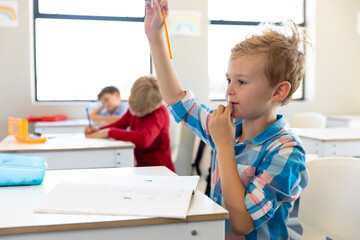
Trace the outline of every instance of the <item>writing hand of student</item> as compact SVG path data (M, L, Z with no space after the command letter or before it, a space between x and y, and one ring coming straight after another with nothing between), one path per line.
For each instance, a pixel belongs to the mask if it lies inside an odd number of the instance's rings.
M86 138L108 138L109 129L105 129L107 130L98 131L91 134L86 135Z
M84 131L84 134L87 135L94 133L99 131L99 129L95 127L93 127L87 126Z
M235 126L232 120L231 115L232 109L232 105L230 102L226 107L223 105L219 105L217 109L214 110L212 117L209 123L209 130L212 138L215 144L217 149L218 149L224 146L233 146L235 138Z
M146 1L146 14L144 23L145 32L150 42L153 40L156 41L156 39L160 39L162 38L163 18L162 13L162 9L164 9L167 16L168 12L168 1L166 0L162 0L160 3L159 0L153 0L153 7L151 7L150 1Z

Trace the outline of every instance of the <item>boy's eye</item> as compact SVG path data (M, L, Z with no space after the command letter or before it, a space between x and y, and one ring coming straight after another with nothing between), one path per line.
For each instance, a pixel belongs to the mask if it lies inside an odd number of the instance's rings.
M231 79L228 79L226 80L229 85L231 83Z
M241 84L239 85L243 85L247 83L246 82L241 80L237 81Z

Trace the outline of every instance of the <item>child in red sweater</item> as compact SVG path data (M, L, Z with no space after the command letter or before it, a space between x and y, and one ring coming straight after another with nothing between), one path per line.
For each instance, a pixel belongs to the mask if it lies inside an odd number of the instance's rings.
M87 138L113 138L118 140L127 141L134 143L136 147L134 151L135 158L137 163L136 166L165 166L175 172L175 168L171 158L169 134L169 114L167 109L162 103L162 99L157 80L152 76L144 76L136 80L132 87L129 99L129 110L117 121L101 127L99 129L94 127L85 129L85 134ZM129 132L125 129L130 127Z

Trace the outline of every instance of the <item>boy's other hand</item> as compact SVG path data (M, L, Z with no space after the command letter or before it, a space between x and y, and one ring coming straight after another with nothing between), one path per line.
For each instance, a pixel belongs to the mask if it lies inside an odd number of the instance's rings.
M160 3L159 0L153 0L153 6L151 7L150 1L146 1L146 14L145 18L144 25L145 32L149 40L150 41L151 41L158 38L162 38L163 18L162 13L162 9L166 10L165 11L166 17L168 13L168 1L166 0L162 0Z
M86 135L86 138L108 138L108 135L109 129L106 130L98 131L91 134Z
M212 138L215 144L217 149L222 147L225 145L230 145L230 146L234 144L235 136L235 126L232 120L231 115L232 109L232 105L233 104L229 103L226 107L223 105L219 105L217 109L214 110L212 117L209 123L209 130Z
M96 109L97 114L98 113L105 108L105 105L102 104L101 106Z
M101 106L97 108L92 112L90 116L91 120L95 121L94 120L99 113L106 107L102 104Z
M98 128L94 127L87 126L84 131L85 136L86 136L93 133L97 132L100 130Z

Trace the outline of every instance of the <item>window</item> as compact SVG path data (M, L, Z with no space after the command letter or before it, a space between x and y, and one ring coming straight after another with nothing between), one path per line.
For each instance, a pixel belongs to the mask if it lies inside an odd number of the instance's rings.
M208 0L210 23L208 29L208 53L209 85L209 98L212 100L225 100L225 93L227 85L225 75L230 54L230 50L237 43L245 39L245 37L260 31L262 27L258 26L261 22L278 23L291 19L297 23L299 27L304 27L305 19L305 0L227 0L220 1L212 0ZM304 99L304 82L293 95L293 99Z
M103 87L113 85L120 89L122 99L126 100L129 96L132 84L139 76L151 74L151 65L150 52L143 28L145 9L144 0L127 1L123 0L104 0L100 1L90 0L34 0L35 89L36 101L86 101L96 99L98 94Z

